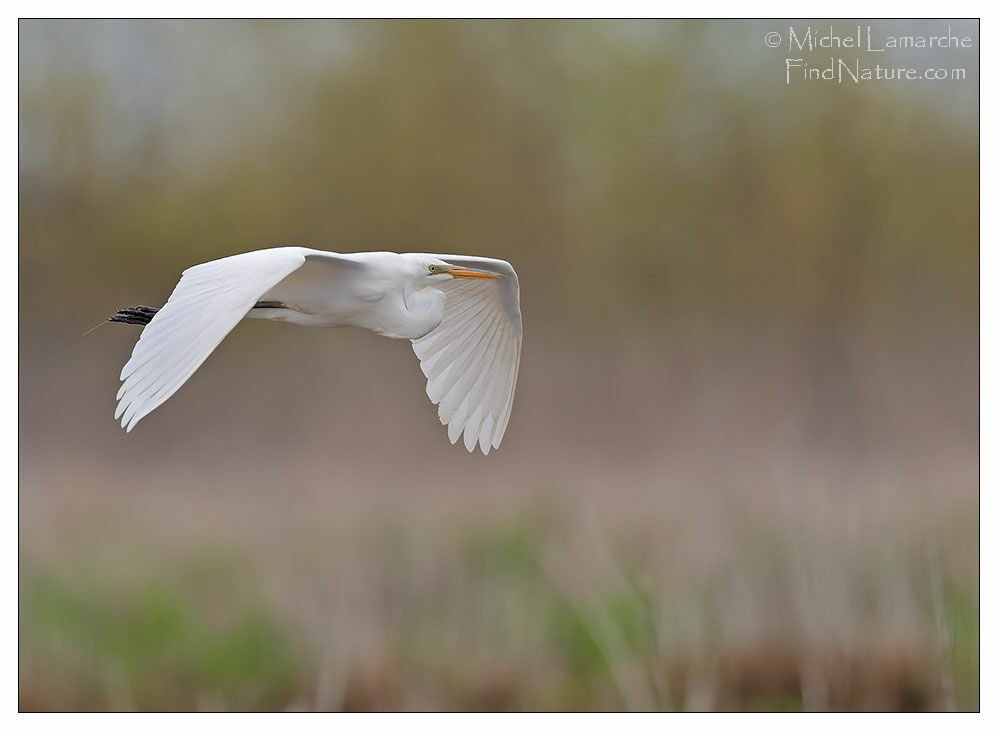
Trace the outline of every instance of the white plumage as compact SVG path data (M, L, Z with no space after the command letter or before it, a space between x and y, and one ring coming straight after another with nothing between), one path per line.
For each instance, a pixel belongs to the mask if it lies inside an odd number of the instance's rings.
M500 445L510 417L517 378L522 338L518 277L512 266L503 260L457 255L378 252L341 254L298 247L284 247L244 253L194 266L185 271L166 304L147 323L122 372L115 417L127 431L176 392L243 317L264 318L320 327L359 326L392 338L409 338L428 380L427 390L453 445L463 433L465 446L471 453L477 444L484 454ZM112 320L141 322L124 318L121 310Z

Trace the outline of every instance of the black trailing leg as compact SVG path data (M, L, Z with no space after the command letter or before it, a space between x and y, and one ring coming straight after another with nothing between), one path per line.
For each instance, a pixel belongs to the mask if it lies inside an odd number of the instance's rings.
M113 316L107 318L107 321L132 324L147 325L159 310L159 308L144 306L135 306L118 310Z
M160 308L145 306L135 306L121 309L120 309L112 316L105 319L110 322L127 323L129 324L148 325ZM278 309L287 308L286 304L280 301L259 301L252 308L271 309Z

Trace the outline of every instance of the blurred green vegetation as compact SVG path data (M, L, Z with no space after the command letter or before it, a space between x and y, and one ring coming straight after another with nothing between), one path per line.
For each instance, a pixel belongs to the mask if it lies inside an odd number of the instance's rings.
M206 590L173 575L119 592L99 577L60 579L42 572L33 575L22 593L23 644L42 659L58 661L52 681L66 683L59 676L74 668L79 677L69 682L85 690L79 699L68 700L86 707L94 704L111 689L110 702L145 710L168 710L221 700L231 708L258 710L283 708L294 691L301 672L293 638L257 602L233 606L231 597L219 598L223 617L214 622L207 621L204 605L191 605L196 600L203 604ZM63 690L56 689L52 697L26 701L44 708L58 704ZM36 693L45 693L45 682L38 685ZM125 696L116 695L115 684ZM233 579L224 573L222 580Z
M938 619L938 624L942 624L950 639L951 655L948 661L952 665L955 677L956 700L960 708L976 709L979 702L980 665L980 612L978 596L962 583L951 580L943 589L942 608L942 617Z
M619 565L598 584L578 584L550 562L559 532L532 519L445 529L464 548L458 561L431 568L409 567L403 580L392 546L364 559L369 583L385 588L363 612L363 628L335 610L320 626L337 639L364 635L371 623L391 626L375 654L328 657L329 646L307 625L288 623L273 597L248 583L249 565L219 560L218 552L201 548L178 555L151 577L124 581L93 566L86 577L34 566L21 593L21 708L244 709L379 709L416 708L504 710L531 709L695 709L698 684L709 682L713 708L782 711L806 708L807 673L825 678L828 709L940 709L946 701L940 674L953 674L958 709L978 707L978 610L963 591L949 583L943 599L952 628L947 659L882 638L829 652L823 645L812 647L789 626L774 647L720 642L726 632L724 597L702 602L699 612L716 617L705 628L719 640L702 647L667 641L662 629L671 624L669 607L692 599L638 590L650 567L646 561L632 576ZM791 581L779 556L739 561L738 570L756 581L769 576L781 584ZM429 543L386 526L374 531L393 536L396 547L413 556L439 556ZM892 581L928 588L926 572L915 566L909 576L894 571ZM303 541L299 551L329 554L330 543ZM852 568L852 593L863 593L862 567ZM926 607L926 627L933 628L932 608ZM334 554L331 567L351 560ZM331 662L340 666L334 675L323 668ZM879 603L893 591L880 587ZM301 571L289 564L281 572Z

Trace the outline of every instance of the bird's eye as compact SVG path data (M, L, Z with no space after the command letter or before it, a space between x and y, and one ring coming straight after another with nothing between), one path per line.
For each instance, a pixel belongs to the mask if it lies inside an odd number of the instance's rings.
M435 265L430 265L429 268L430 273L435 273L437 270L437 266Z

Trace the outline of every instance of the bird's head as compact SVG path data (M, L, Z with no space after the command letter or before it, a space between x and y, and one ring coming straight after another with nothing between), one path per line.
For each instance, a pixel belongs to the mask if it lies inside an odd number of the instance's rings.
M430 283L438 282L453 278L480 278L502 279L503 275L483 270L456 266L435 258L427 258L419 261L418 270L420 276L429 278Z

